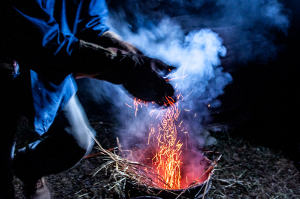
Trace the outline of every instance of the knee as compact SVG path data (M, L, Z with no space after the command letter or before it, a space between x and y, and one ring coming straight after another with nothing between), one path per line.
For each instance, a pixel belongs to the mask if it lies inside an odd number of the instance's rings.
M79 128L74 129L65 129L67 130L69 134L71 134L75 140L75 141L80 148L85 151L85 154L89 154L91 151L94 145L94 136L95 134L93 129L87 125L84 125Z
M79 144L81 148L82 148L86 151L86 155L90 153L94 145L94 136L95 134L93 129L88 127L87 127L84 138L82 139L80 144Z
M91 151L94 144L94 137L95 133L93 129L91 127L89 123L82 107L76 96L73 96L65 106L63 110L63 115L68 125L67 133L68 132L74 138L78 145L88 153Z

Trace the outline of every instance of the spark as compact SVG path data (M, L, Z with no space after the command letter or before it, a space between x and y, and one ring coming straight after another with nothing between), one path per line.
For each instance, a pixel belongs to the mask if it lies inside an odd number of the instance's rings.
M156 137L157 145L158 149L153 159L153 163L156 168L158 174L162 177L165 182L166 183L161 186L166 189L179 189L181 186L181 167L183 163L182 160L182 148L183 144L178 137L178 133L176 123L180 114L177 104L174 104L175 100L169 97L166 99L170 106L165 112L162 118L161 122L158 126L157 130L158 132ZM154 131L153 127L149 134L153 135Z
M125 104L126 106L132 109L133 107L130 105L126 103Z
M167 82L175 80L180 80L178 79L182 80L186 78L188 76L186 75L182 76L181 76L167 79Z
M181 117L181 111L179 107L179 101L183 101L183 96L179 93L175 98L169 97L165 97L164 102L164 109L153 109L149 110L149 116L154 120L149 120L149 131L145 141L147 146L145 151L151 150L150 156L143 158L150 160L151 168L153 168L159 178L154 178L153 182L160 188L172 190L181 189L189 184L190 178L184 174L183 163L183 153L188 150L189 132L185 128L184 122ZM134 115L136 116L140 108L148 105L143 101L135 98L133 102ZM184 111L192 113L192 110L188 109L181 109Z
M144 101L140 99L136 98L134 98L133 105L135 111L135 115L134 113L135 117L136 117L140 107L141 109L143 106L147 106L147 102Z

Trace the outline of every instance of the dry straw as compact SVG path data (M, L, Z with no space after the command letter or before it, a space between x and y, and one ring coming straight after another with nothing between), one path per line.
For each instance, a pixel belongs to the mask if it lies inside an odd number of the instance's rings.
M92 136L97 145L97 149L99 150L99 153L92 155L87 157L92 157L97 156L101 157L103 164L98 167L93 176L96 176L100 172L104 172L105 175L109 175L109 180L105 188L109 191L118 194L122 198L126 197L125 189L129 182L130 186L137 190L141 190L146 193L150 195L158 195L159 193L155 187L161 187L156 183L158 182L166 184L162 178L151 168L143 164L123 158L119 154L124 152L121 147L117 138L117 142L119 146L109 150L104 149L96 138ZM204 175L208 174L207 182L205 188L207 190L208 183L219 160L221 157L220 155L217 160L213 161L206 171L202 174ZM182 195L191 187L197 186L196 182L185 189L183 189L181 193L174 193L174 191L168 190L162 190L168 192L176 198L187 198ZM205 194L204 193L203 198L204 198ZM206 193L206 190L203 192Z

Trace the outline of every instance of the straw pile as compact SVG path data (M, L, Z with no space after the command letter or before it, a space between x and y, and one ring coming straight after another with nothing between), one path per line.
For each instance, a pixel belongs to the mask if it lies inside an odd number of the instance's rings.
M131 161L120 156L124 151L121 150L121 146L118 144L119 146L109 150L104 149L98 141L94 138L95 142L96 142L99 153L89 156L90 157L97 156L102 158L103 164L98 167L93 176L96 176L99 172L103 172L107 175L109 175L109 182L105 187L109 192L113 192L118 194L120 198L125 198L126 196L125 190L127 185L129 185L135 189L140 190L151 195L155 195L160 194L152 190L160 189L158 184L155 182L161 182L167 185L164 181L163 178L156 174L156 172L151 168L147 166L137 162ZM214 169L221 157L220 155L215 161L213 161L206 171L203 174L204 177L208 172L209 176L207 182L209 181ZM170 190L164 190L175 196L177 198L186 198L182 196L190 187L197 186L197 182L182 190L180 194L174 192ZM204 188L207 189L207 187ZM203 192L206 193L206 191Z

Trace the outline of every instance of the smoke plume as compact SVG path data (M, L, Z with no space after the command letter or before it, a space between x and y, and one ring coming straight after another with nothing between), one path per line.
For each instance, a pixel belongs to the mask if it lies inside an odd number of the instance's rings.
M171 65L177 66L177 70L168 77L178 93L182 93L183 99L180 105L187 128L197 145L204 145L209 142L207 132L200 129L209 118L208 107L218 107L221 103L216 99L224 93L224 89L232 80L231 75L223 70L221 58L225 56L229 48L231 59L246 61L259 57L264 58L276 54L276 49L272 39L271 31L275 30L285 32L289 24L288 19L282 6L277 0L254 0L250 1L242 0L171 0L167 1L159 0L144 1L132 0L122 1L110 0L109 4L111 15L109 20L111 29L120 34L123 39L135 45L148 56L158 58ZM149 113L154 111L159 112L165 109L152 106L141 108L136 115L133 106L133 99L122 87L103 82L97 86L93 93L96 101L102 101L108 98L114 105L113 111L120 122L119 135L125 146L138 143L144 144L146 134L149 130ZM224 46L221 35L229 46Z
M288 12L278 0L254 0L250 1L244 0L151 0L147 1L131 0L120 1L116 0L110 0L109 3L112 12L113 23L118 26L126 23L131 31L135 32L142 27L148 27L158 23L165 18L171 18L175 23L179 24L185 33L202 28L210 28L222 35L224 39L229 52L228 56L231 61L245 62L255 58L256 59L266 60L276 55L277 49L274 43L274 32L281 32L286 33L289 25Z

